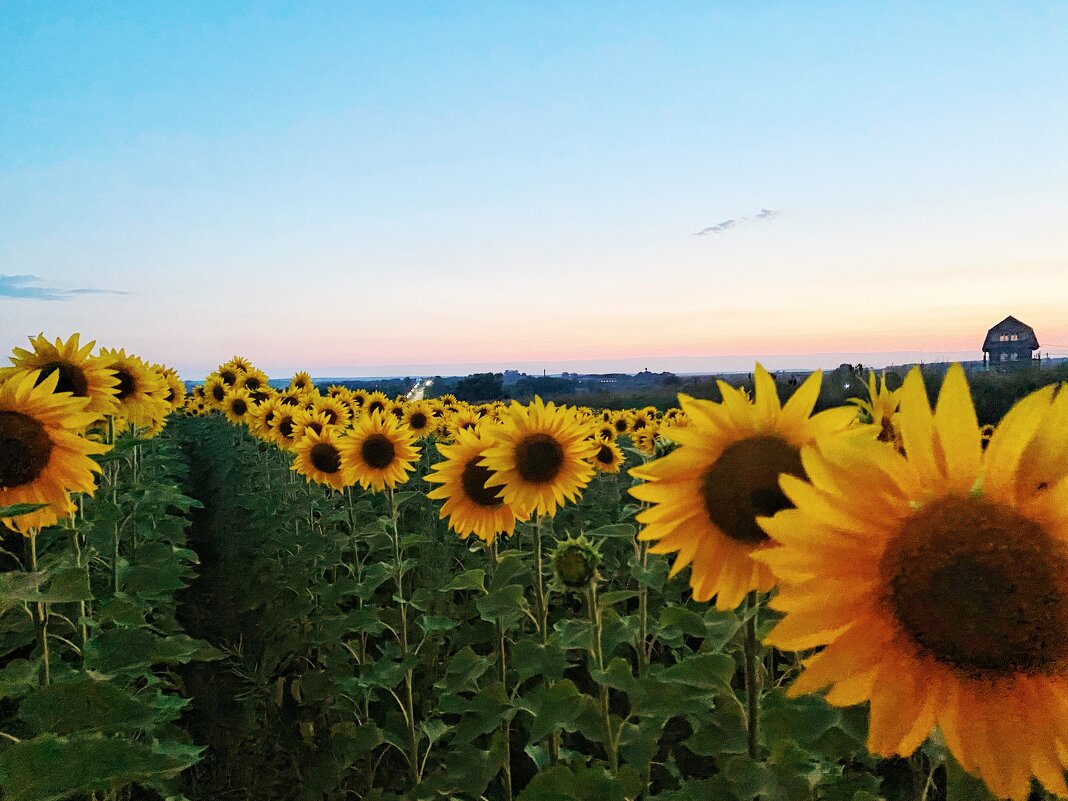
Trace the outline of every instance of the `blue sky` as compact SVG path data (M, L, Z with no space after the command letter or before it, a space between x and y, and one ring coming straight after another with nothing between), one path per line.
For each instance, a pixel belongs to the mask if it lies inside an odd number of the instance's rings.
M217 4L0 2L0 342L21 345L28 334L81 334L176 366L191 378L238 352L278 375L300 368L331 375L541 365L552 371L587 365L692 369L743 364L755 357L813 364L852 355L866 362L976 355L985 329L1010 313L1032 324L1050 353L1068 354L1068 8L1068 4L643 3Z

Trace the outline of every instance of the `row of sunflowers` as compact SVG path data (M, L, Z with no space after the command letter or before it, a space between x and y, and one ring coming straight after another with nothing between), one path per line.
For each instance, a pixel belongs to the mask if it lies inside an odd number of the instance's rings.
M93 494L95 462L120 429L154 437L174 409L191 416L218 414L289 455L292 471L347 498L358 487L393 499L424 461L439 514L456 533L495 547L525 522L538 526L578 500L597 472L618 473L630 449L641 462L630 469L640 540L652 554L673 555L671 577L688 568L691 599L730 611L767 602L781 616L762 643L804 659L788 690L793 697L823 691L833 706L871 705L867 746L874 755L910 755L932 736L999 797L1027 800L1034 780L1065 797L1064 767L1068 764L1068 442L1068 396L1051 385L1022 398L994 430L979 427L964 370L950 367L933 408L921 373L914 369L895 392L870 376L867 400L815 413L822 378L815 372L782 403L775 379L757 364L751 392L720 382L718 402L681 396L679 409L597 410L541 402L470 405L449 397L412 401L333 385L322 394L304 373L278 392L249 361L235 357L187 395L174 374L116 350L90 354L74 335L66 343L36 338L0 377L0 507L34 504L34 510L4 520L28 536L72 512L71 493ZM588 566L568 579L577 586L596 581L596 544L573 536L556 553ZM545 637L546 605L538 540L536 614ZM755 739L754 674L746 673L752 755ZM414 729L409 673L407 713Z

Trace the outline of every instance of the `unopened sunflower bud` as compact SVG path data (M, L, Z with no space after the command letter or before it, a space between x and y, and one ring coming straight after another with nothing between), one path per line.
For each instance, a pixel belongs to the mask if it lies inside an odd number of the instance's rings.
M552 558L555 576L560 583L569 588L584 588L596 579L601 556L595 545L583 535L576 537L570 537L559 543L554 552Z

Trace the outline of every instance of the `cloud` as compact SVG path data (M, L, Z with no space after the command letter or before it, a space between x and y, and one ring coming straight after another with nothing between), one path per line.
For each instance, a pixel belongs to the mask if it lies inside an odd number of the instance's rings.
M767 222L775 219L782 213L778 210L765 208L761 208L760 211L751 216L745 216L738 218L731 218L720 222L694 233L695 236L702 236L710 234L720 234L736 227L741 224L751 220Z
M79 288L67 290L40 285L42 279L32 275L0 275L0 298L8 298L31 299L53 301L62 301L78 295L105 294L113 294L124 295L128 293L122 291L94 288Z

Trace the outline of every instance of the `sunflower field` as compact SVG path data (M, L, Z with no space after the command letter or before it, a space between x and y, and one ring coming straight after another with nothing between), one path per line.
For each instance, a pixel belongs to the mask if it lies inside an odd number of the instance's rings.
M939 383L913 369L896 388L870 373L864 398L829 402L818 371L798 385L782 385L758 365L745 387L720 382L713 400L680 395L675 408L597 409L541 402L469 404L448 396L423 400L315 383L302 372L280 391L249 360L234 357L190 392L174 371L120 350L97 349L74 334L66 340L35 337L0 372L0 795L13 801L415 800L498 801L1034 801L1068 797L1068 396L1056 383L1029 389L998 420L980 419L965 370L954 364Z

